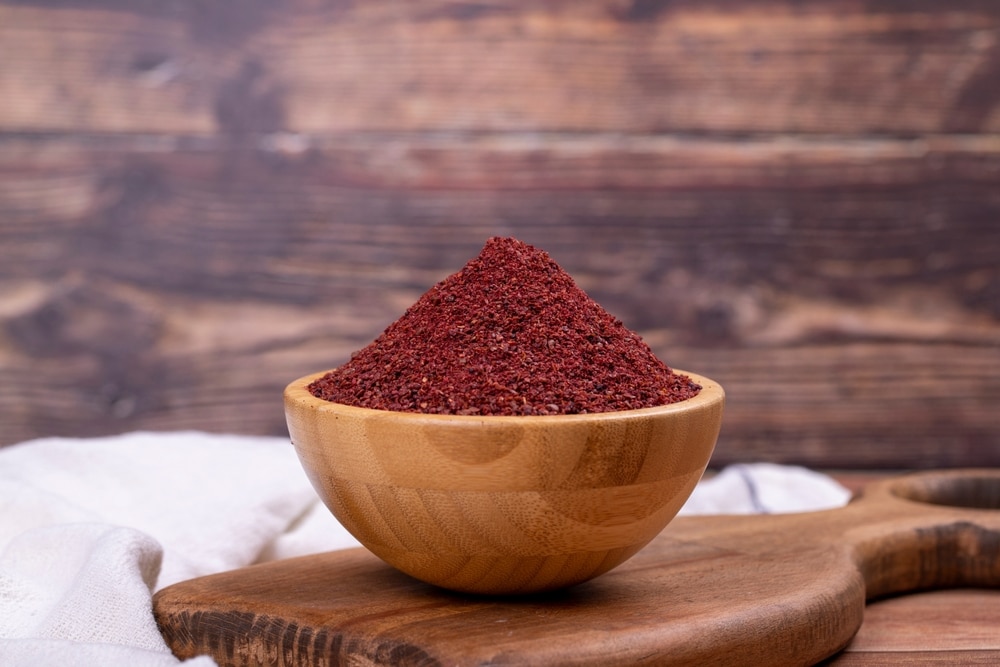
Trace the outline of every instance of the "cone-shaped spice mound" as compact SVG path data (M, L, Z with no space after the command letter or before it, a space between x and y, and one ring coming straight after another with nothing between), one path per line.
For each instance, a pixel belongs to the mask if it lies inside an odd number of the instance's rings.
M471 415L542 415L606 412L652 407L681 401L696 395L701 388L687 377L675 373L636 335L589 297L545 252L512 238L491 238L476 259L429 290L377 339L353 355L350 361L310 385L309 390L319 398L353 406L395 411Z

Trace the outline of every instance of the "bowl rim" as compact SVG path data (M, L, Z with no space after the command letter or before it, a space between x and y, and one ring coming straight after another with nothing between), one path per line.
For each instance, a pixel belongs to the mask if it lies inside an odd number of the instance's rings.
M531 424L538 425L541 419L551 424L608 420L639 419L700 410L725 401L725 392L721 385L708 377L677 368L670 367L674 373L687 376L702 387L698 394L685 400L664 405L630 410L571 414L543 415L463 415L396 411L368 408L333 402L315 396L305 388L334 369L311 373L295 379L286 386L282 396L286 405L294 404L321 412L358 418L391 418L403 421L410 420L414 423L432 421L440 423L466 424L481 423L518 425Z

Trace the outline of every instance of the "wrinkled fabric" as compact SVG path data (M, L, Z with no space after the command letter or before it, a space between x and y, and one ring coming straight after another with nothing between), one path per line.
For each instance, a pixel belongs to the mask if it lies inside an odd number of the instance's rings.
M267 550L275 550L278 538L305 517L318 502L287 439L226 436L192 432L134 433L108 438L82 439L48 438L0 449L0 665L48 665L154 666L179 664L157 631L150 601L153 591L181 580L252 564ZM322 541L327 548L357 544L330 516ZM215 664L206 657L188 661L198 667Z

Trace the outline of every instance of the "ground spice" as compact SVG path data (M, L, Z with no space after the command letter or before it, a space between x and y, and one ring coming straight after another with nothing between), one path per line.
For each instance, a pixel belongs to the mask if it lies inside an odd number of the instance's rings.
M588 296L545 252L513 238L490 238L478 257L432 288L370 344L354 354L348 362L311 384L308 389L319 398L348 405L394 411L472 415L542 415L607 412L658 406L685 400L697 394L701 388L688 377L675 373L652 352L648 345Z

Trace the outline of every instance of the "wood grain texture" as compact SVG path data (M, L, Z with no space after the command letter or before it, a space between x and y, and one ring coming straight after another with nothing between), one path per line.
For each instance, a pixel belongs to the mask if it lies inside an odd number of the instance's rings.
M432 415L366 409L328 402L311 394L307 387L327 373L323 371L290 382L283 395L290 436L307 476L326 506L358 541L389 564L422 581L456 591L481 594L520 594L565 588L591 579L619 566L659 534L687 500L706 469L721 427L725 396L723 388L706 377L683 372L702 388L697 395L674 404L629 411L539 417Z
M1000 637L997 632L1000 622L1000 590L971 588L932 591L883 599L867 605L863 625L846 649L822 664L827 666L842 667L877 665L991 665L1000 662Z
M919 595L890 598L868 605L865 612L865 622L861 630L848 647L849 652L873 653L878 652L905 652L926 648L930 638L938 651L993 651L1000 655L1000 635L996 632L1000 624L1000 591L980 589L930 591Z
M989 1L959 0L943 5L887 0L861 2L768 0L764 2L621 0L538 3L424 1L415 3L253 2L231 7L185 0L162 7L109 0L88 3L21 0L0 5L0 42L10 45L0 86L1 113L14 130L244 135L251 132L283 130L307 133L386 131L511 131L911 133L1000 131L1000 105L995 80L1000 74L1000 11ZM38 40L39 30L56 39Z
M868 654L857 652L846 652L827 662L821 664L826 665L835 665L839 667L886 667L918 665L936 665L943 666L966 665L995 665L1000 657L1000 652L987 650L981 651L930 651L911 651L899 653L883 652Z
M610 166L629 163L629 152L610 139L548 144L549 161L534 167L516 150L506 164L493 158L504 142L405 141L334 145L300 154L261 152L239 158L227 151L106 149L89 144L9 140L0 160L16 209L0 228L0 278L5 286L2 360L8 377L3 436L8 443L40 434L86 435L138 427L283 432L279 393L290 377L337 363L373 338L426 288L474 255L489 234L510 233L546 248L595 298L645 337L668 363L696 369L732 388L718 462L755 457L833 466L955 465L1000 463L995 403L1000 396L997 253L1000 231L991 221L1000 209L992 175L1000 166L1000 152L968 154L961 139L939 138L927 154L914 142L885 140L872 157L833 141L747 141L739 147L706 140L651 143L631 178ZM417 160L408 183L378 169L392 155ZM969 173L955 192L934 177L938 161ZM493 182L511 181L501 190L473 184L469 164L493 165ZM601 189L595 181L601 173L616 173L620 184ZM838 213L838 227L816 213L818 205ZM399 219L421 230L402 238ZM707 183L699 185L687 170L699 168Z
M1000 464L1000 353L1000 75L1000 9L981 0L935 3L894 0L553 2L280 2L135 4L113 0L4 0L0 13L0 446L43 435L88 436L139 428L285 434L279 394L290 378L338 364L374 337L435 281L458 268L492 235L515 235L550 252L602 305L644 336L667 362L717 378L731 393L716 463L757 458L827 467L929 467Z
M563 593L519 598L468 597L449 594L392 572L363 550L350 550L286 560L184 582L159 591L153 607L162 633L178 657L211 654L221 665L352 664L436 665L495 664L590 664L809 665L843 650L861 625L866 598L937 587L1000 586L1000 471L968 470L900 478L873 485L848 507L817 513L762 516L681 517L633 559L608 574Z

